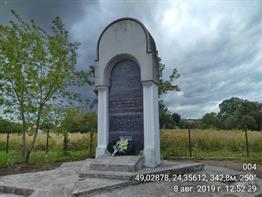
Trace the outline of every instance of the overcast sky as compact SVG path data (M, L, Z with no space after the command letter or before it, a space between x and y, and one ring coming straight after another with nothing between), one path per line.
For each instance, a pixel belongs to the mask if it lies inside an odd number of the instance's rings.
M148 1L124 1L114 0L110 1L68 0L0 0L0 24L7 24L9 20L14 19L10 13L11 8L27 20L34 19L44 28L49 29L52 20L56 15L62 19L70 33L72 40L82 42L79 50L78 65L82 70L93 64L96 56L96 43L100 34L107 24L121 17L133 17L145 24L155 40L159 54L167 68L164 76L168 76L173 68L177 68L181 76L177 82L181 89L180 92L165 95L164 100L170 111L179 113L184 118L201 118L206 112L218 111L218 103L233 96L254 101L262 102L262 5L261 1L244 0L212 1L205 0L199 1L158 1L154 0ZM87 95L92 95L86 88L81 90Z

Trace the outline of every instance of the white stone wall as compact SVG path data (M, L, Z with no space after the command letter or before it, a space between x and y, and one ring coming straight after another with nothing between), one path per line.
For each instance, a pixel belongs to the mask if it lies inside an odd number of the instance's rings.
M158 82L152 68L154 61L156 51L148 52L152 49L148 49L152 44L150 46L150 35L140 24L134 21L130 20L124 20L113 24L109 27L106 30L102 35L97 49L99 54L98 59L96 65L96 86L108 85L108 76L107 67L112 60L112 59L121 54L127 54L135 57L136 61L140 65L141 75L141 81L145 81L152 80Z

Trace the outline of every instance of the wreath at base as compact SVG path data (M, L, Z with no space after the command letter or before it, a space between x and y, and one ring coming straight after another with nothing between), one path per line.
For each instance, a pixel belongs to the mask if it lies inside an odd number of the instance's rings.
M133 140L132 140L125 138L121 138L116 140L115 140L109 143L107 147L108 150L113 156L118 155L135 155L137 151L136 150Z

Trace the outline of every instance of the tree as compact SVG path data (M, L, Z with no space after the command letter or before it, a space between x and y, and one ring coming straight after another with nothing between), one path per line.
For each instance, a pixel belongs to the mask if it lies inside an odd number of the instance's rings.
M170 120L170 114L167 107L164 105L163 101L160 101L159 104L159 114L160 128L167 128L167 126Z
M242 129L244 129L246 127L248 129L254 130L258 129L256 127L256 122L254 118L252 116L248 115L244 115L241 119L239 127Z
M173 121L175 121L177 127L178 126L180 125L181 118L179 114L175 113L173 113L172 116Z
M253 102L246 100L244 100L242 104L236 109L234 114L239 121L238 128L243 129L244 124L247 124L248 129L259 130L259 119L257 119L258 115L261 111L261 104L257 103L258 102ZM249 125L252 123L254 125Z
M160 128L171 129L177 128L176 127L176 123L172 116L171 112L169 112L167 107L164 105L162 100L160 100L159 105L159 114L160 124Z
M257 125L257 129L261 131L262 129L262 112L257 112L254 117L254 118L256 121Z
M204 129L209 128L217 128L218 122L217 114L213 112L209 113L208 113L203 116L200 123L200 127Z
M233 115L233 114L238 107L240 107L243 102L243 100L235 97L232 97L232 98L225 100L221 103L219 105L220 111L218 115L222 117L224 117L224 119L225 119L231 115Z
M0 97L5 110L4 113L15 117L22 122L23 129L22 148L24 161L28 162L31 153L35 144L41 120L45 114L44 111L48 111L56 106L59 107L63 105L66 97L73 100L81 101L81 95L68 90L68 87L77 85L80 86L87 82L84 72L77 71L75 68L76 62L78 43L69 41L69 34L66 30L60 18L56 17L52 23L52 34L45 31L32 20L27 23L18 15L13 10L12 13L18 21L12 21L6 26L0 25ZM26 133L29 126L34 127L34 134L32 144L26 146Z
M233 130L231 129L237 128L238 122L238 120L235 116L231 115L232 116L227 117L224 122L225 129L228 129Z
M168 93L169 92L176 91L180 91L180 87L179 89L178 85L174 84L174 81L180 77L180 75L177 70L178 69L174 68L168 78L169 79L165 79L163 76L166 66L161 62L161 58L158 58L159 64L159 84L158 88L159 98L160 99L159 104L160 127L161 128L168 128L172 129L176 127L176 125L178 125L176 121L173 117L171 113L165 105L163 99L162 101L162 96Z
M212 118L209 114L204 115L201 121L202 125L202 127L208 127L206 126L212 124L216 126L216 128L233 129L243 129L245 125L248 125L249 130L250 129L257 130L261 130L261 122L262 104L257 102L254 102L234 97L231 98L226 100L225 100L221 103L219 105L220 110L217 116ZM216 122L216 124L215 124L211 122ZM205 122L205 124L202 123Z
M80 119L80 114L82 113L80 109L81 108L68 108L65 110L65 114L64 119L63 119L61 124L62 128L68 132L80 132L81 128L80 129L81 125L79 125Z
M162 96L168 93L169 92L176 91L180 91L180 89L178 85L174 84L174 81L180 77L180 75L177 70L178 69L174 68L168 78L169 79L165 79L163 75L166 68L166 65L161 62L161 58L158 58L159 64L159 84L158 88L159 98L160 99L159 104L159 108L160 124L160 128L175 128L176 125L178 125L172 116L171 113L165 105L163 99L162 101Z
M161 98L161 96L171 91L180 91L180 89L178 85L174 84L174 81L180 77L180 75L177 70L176 68L173 68L171 75L169 75L168 79L164 79L163 75L165 70L166 65L161 62L161 58L158 58L159 62L159 98Z

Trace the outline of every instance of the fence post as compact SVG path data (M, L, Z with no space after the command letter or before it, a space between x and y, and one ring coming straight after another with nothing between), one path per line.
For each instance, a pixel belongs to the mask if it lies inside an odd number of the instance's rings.
M46 145L46 153L50 152L49 151L49 129L48 127L47 132Z
M247 126L244 127L245 132L245 136L246 148L247 157L249 157L249 148L248 139L247 130Z
M6 145L6 154L8 154L9 150L9 136L10 132L8 130L7 134Z
M192 156L192 151L191 138L191 133L190 124L188 127L188 133L189 147L189 154L191 158Z
M89 144L89 154L90 158L92 158L93 146L93 129L90 129L89 133L90 131L90 138L89 141L90 139Z

